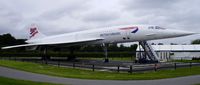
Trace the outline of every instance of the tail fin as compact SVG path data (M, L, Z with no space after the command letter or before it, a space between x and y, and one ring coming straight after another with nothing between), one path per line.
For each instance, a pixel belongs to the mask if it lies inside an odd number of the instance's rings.
M46 37L45 36L45 35L41 33L38 29L38 27L34 24L32 24L29 30L29 39L33 39Z

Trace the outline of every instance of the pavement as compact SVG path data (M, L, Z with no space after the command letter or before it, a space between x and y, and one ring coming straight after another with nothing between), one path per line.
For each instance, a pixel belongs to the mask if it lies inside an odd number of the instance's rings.
M50 76L46 75L33 73L29 72L22 71L0 66L0 76L11 78L18 79L34 81L41 82L57 83L61 84L76 85L193 85L199 83L200 83L200 75L191 76L175 78L166 79L152 80L94 80L80 79L66 78Z

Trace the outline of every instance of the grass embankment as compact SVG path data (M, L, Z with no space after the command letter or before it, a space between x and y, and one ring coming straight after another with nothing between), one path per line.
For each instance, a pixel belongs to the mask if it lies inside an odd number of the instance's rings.
M31 72L44 74L56 76L71 78L89 79L93 79L108 80L147 80L156 79L171 78L184 76L195 75L199 75L200 73L200 67L198 66L190 68L179 68L175 70L160 70L156 72L152 71L151 72L139 73L132 73L134 74L126 73L108 72L93 71L89 70L77 69L60 67L47 65L33 63L27 62L10 61L6 60L0 60L0 66L3 66L17 69Z
M60 84L53 84L49 83L35 82L30 81L20 80L12 79L10 78L0 77L0 85L62 85Z

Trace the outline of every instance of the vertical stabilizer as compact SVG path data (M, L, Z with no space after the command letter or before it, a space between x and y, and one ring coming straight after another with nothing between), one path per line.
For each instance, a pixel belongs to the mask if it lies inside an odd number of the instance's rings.
M35 24L32 24L30 28L29 29L29 40L33 39L42 38L46 36L40 32L38 28Z

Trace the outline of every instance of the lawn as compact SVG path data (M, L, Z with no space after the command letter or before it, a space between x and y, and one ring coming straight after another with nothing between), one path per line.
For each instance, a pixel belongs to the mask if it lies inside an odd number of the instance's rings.
M156 79L171 78L184 76L195 75L199 75L200 73L200 67L198 66L197 66L190 68L179 68L175 70L161 70L154 72L154 71L139 73L131 73L133 74L127 73L107 72L98 71L86 70L80 69L74 68L76 69L71 68L61 67L54 66L41 64L26 62L12 61L4 60L0 60L0 66L3 66L13 68L30 72L44 74L55 76L71 78L88 79L106 80L149 80Z
M40 82L36 82L21 80L12 79L10 78L0 77L0 85L60 85L58 84L44 83Z

